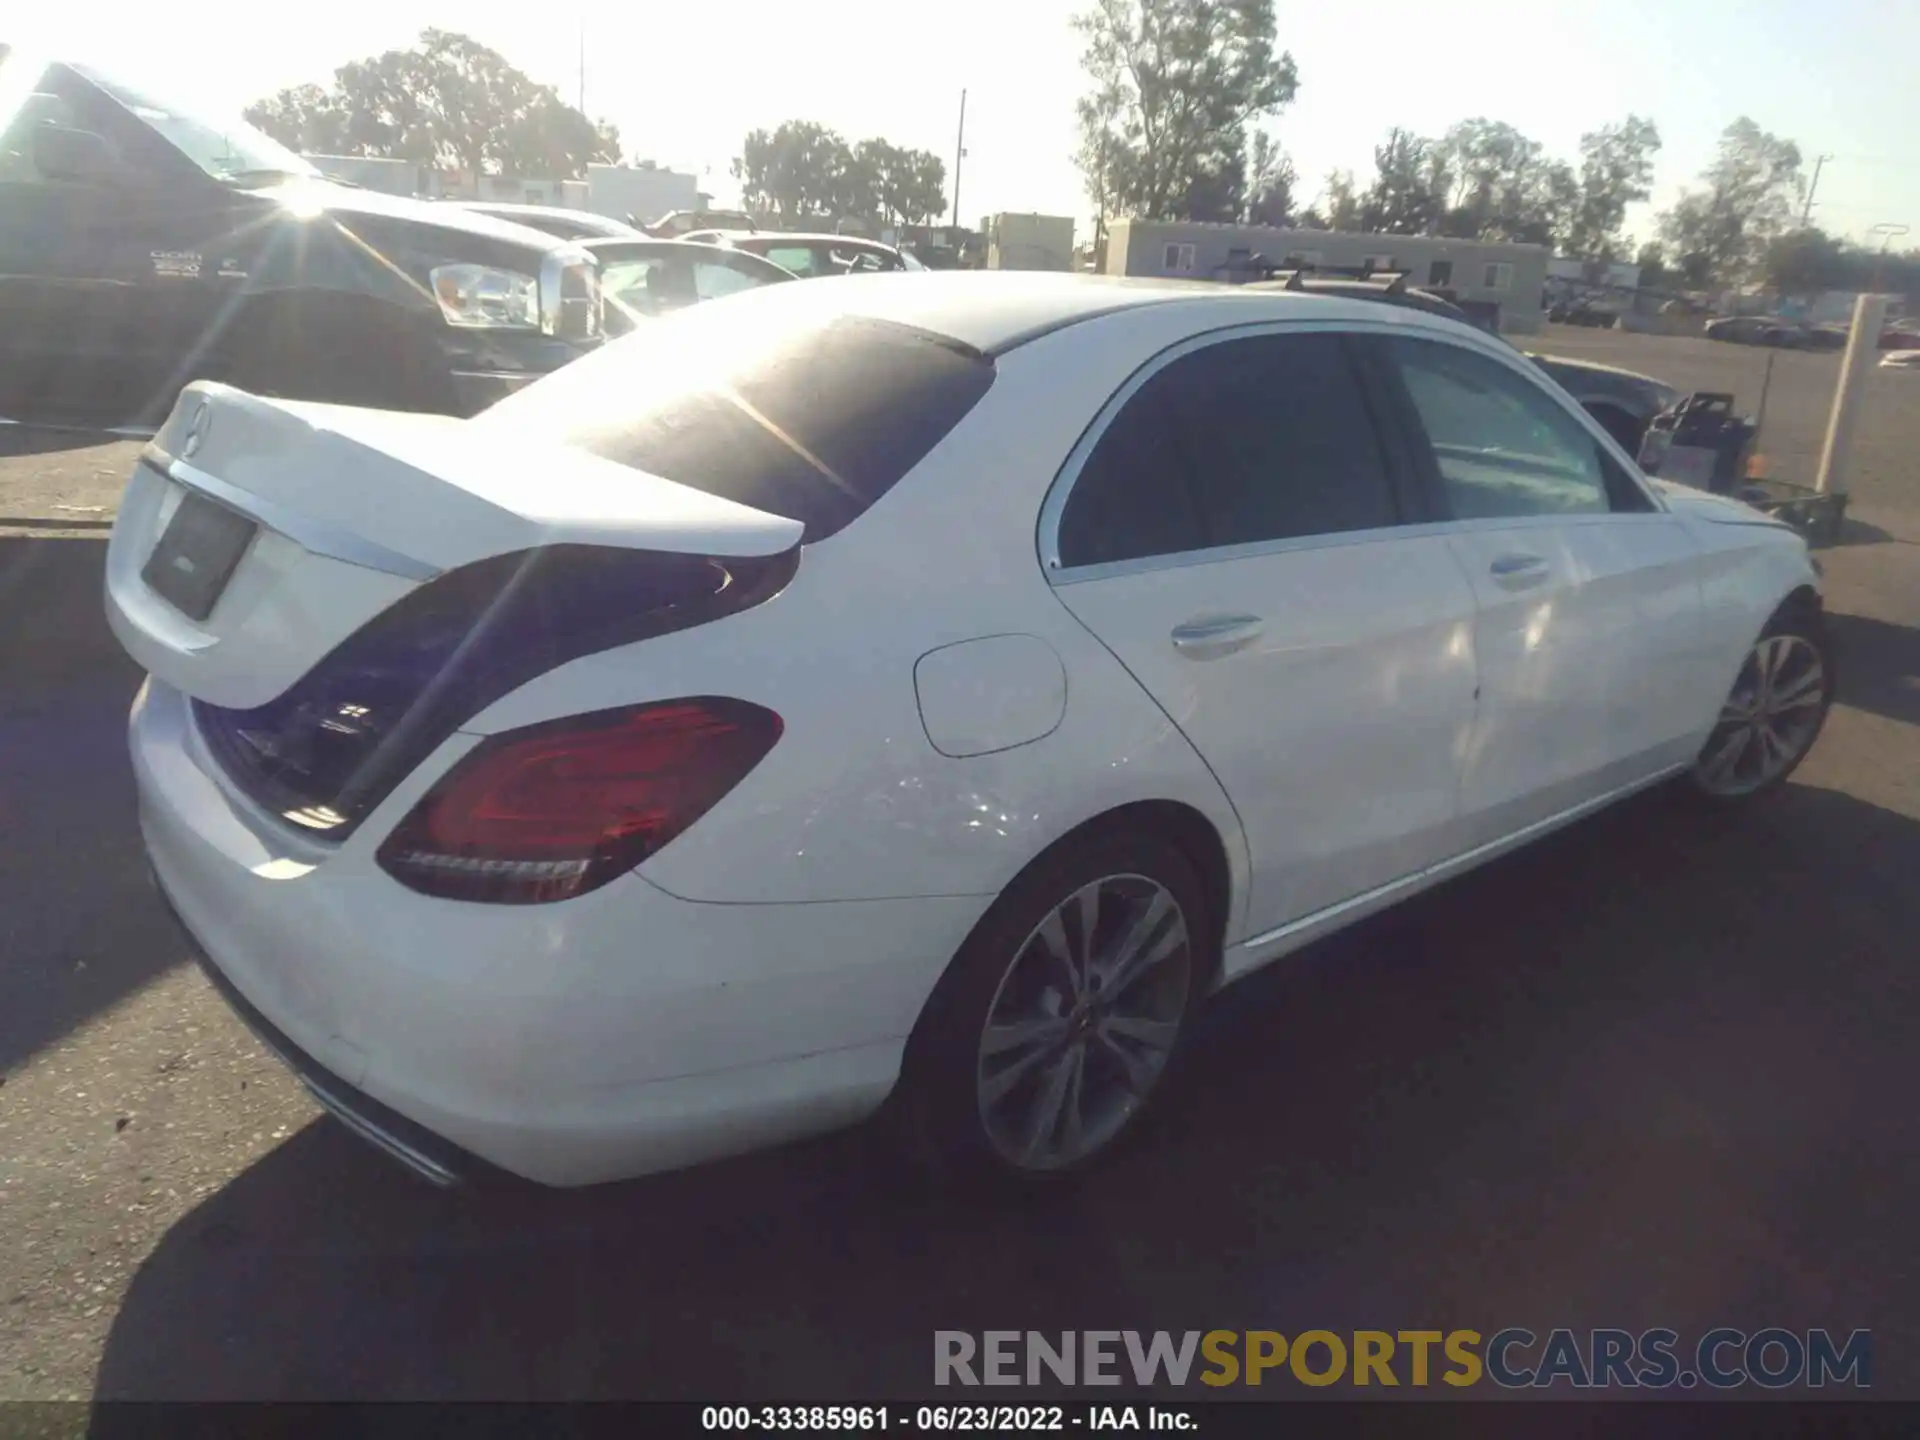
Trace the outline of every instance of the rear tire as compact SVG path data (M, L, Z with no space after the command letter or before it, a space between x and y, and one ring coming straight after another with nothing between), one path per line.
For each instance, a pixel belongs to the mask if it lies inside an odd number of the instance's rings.
M1835 661L1820 612L1809 605L1793 605L1776 612L1744 658L1719 719L1689 773L1690 789L1702 800L1716 806L1738 805L1778 789L1793 774L1816 742L1834 698Z
M896 1111L900 1137L922 1169L940 1182L1022 1189L1054 1185L1088 1170L1136 1130L1139 1116L1162 1090L1214 971L1217 925L1209 914L1205 887L1182 849L1159 836L1127 829L1070 842L1039 859L1011 884L976 925L939 984L909 1042Z

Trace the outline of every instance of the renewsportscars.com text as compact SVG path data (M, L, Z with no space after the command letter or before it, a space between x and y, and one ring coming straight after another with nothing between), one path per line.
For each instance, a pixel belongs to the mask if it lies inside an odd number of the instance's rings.
M1476 1330L1307 1330L1290 1335L1275 1331L935 1331L934 1382L941 1386L1087 1385L1254 1386L1271 1383L1313 1386L1469 1387L1610 1389L1871 1386L1871 1333L1854 1329L1841 1337L1825 1329L1710 1329L1689 1344L1672 1329L1555 1329L1543 1335L1512 1326L1486 1335Z

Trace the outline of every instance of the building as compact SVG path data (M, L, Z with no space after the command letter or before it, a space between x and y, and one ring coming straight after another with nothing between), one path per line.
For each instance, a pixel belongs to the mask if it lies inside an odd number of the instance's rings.
M1590 285L1630 291L1638 289L1640 281L1640 266L1624 262L1608 262L1596 263L1576 258L1554 257L1548 262L1547 273L1549 280L1563 281L1575 285Z
M578 203L579 207L607 217L624 220L631 216L639 223L648 224L674 211L696 211L708 208L709 196L700 193L698 176L659 168L643 168L620 165L588 164L583 197Z
M1542 303L1549 253L1547 247L1449 238L1303 230L1190 222L1152 222L1120 219L1109 223L1105 274L1241 282L1260 277L1259 264L1406 271L1410 283L1442 289L1467 310L1513 333L1536 334L1544 320Z
M1071 271L1074 267L1074 223L1072 218L1027 214L1000 213L985 219L982 227L986 240L986 268L998 270Z

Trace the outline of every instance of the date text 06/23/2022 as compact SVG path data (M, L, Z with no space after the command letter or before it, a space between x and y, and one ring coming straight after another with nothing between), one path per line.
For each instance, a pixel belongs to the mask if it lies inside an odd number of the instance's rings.
M1871 1386L1872 1348L1869 1330L1794 1329L1775 1326L1748 1331L1732 1327L1710 1328L1688 1342L1675 1329L1551 1329L1544 1336L1521 1326L1486 1332L1467 1329L1247 1331L935 1331L933 1360L935 1386L1021 1386L1256 1387L1273 1382L1314 1387L1468 1387L1677 1390L1779 1390L1794 1387L1867 1389Z

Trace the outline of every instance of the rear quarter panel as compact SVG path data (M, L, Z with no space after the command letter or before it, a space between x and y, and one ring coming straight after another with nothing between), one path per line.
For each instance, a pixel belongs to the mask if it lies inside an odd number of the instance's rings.
M1237 938L1247 863L1239 823L1218 782L1167 716L1055 597L1037 558L1036 521L1047 487L1092 415L1139 362L1189 327L1151 309L1074 326L1001 356L993 389L919 467L850 528L806 549L795 581L771 602L707 626L577 661L492 705L465 728L487 734L562 715L677 695L724 693L765 705L782 715L786 730L769 758L704 818L639 870L648 881L683 899L752 903L996 894L1042 849L1089 818L1143 799L1185 802L1208 819L1224 841L1235 902L1227 937ZM1007 750L959 758L941 754L928 738L915 693L915 662L937 648L988 636L1032 636L1056 653L1066 674L1066 713L1051 734Z

